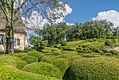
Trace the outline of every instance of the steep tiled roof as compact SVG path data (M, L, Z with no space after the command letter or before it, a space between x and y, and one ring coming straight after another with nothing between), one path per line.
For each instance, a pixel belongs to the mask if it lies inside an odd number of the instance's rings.
M25 30L25 26L22 21L21 19L17 19L13 26L14 26L14 32L22 33L26 33ZM3 14L2 10L0 10L0 31L5 31L5 24L6 26L5 16ZM19 12L16 16L18 17L19 16Z

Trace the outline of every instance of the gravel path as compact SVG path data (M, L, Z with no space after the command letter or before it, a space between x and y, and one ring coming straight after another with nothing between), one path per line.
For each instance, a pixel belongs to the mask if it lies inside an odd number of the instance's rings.
M114 47L116 48L107 49L110 50L115 50L119 52L119 47Z

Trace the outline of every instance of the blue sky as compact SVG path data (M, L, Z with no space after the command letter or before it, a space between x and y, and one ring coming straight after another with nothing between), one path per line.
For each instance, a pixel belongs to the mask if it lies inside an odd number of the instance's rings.
M119 0L69 0L68 5L73 9L72 13L65 17L65 21L70 23L74 23L79 22L80 23L92 20L93 17L96 17L99 12L107 11L110 10L114 10L119 11Z

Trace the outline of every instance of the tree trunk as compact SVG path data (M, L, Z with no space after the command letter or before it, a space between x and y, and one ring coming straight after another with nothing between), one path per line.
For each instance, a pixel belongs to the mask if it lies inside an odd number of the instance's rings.
M13 15L14 9L13 11L13 5L14 3L12 1L11 7L12 9L8 9L8 13L11 13L9 14L11 15L8 14L8 19L6 27L6 54L12 53L13 55L14 51L14 36L13 25L13 21L14 13Z
M10 24L9 22L6 26L6 54L13 53L14 53L14 39L13 26L9 25Z
M10 52L10 27L9 23L7 23L6 28L6 54L9 54Z

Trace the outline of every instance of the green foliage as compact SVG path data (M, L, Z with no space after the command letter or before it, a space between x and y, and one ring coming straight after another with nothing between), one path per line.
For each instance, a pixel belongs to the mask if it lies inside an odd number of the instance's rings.
M16 64L16 68L20 69L21 70L26 64L27 66L27 62L25 61L17 61Z
M86 41L79 44L79 47L76 48L77 52L82 53L89 53L94 52L99 53L103 53L103 51L101 50L104 46L104 42L100 41L92 41L92 39L89 43L89 39L87 43Z
M108 40L106 40L105 45L108 46L113 47L113 45L112 41Z
M119 53L118 51L114 50L110 50L109 52L113 55L118 55Z
M82 54L78 54L81 55L83 57L89 58L100 57L101 55L97 53L84 53L86 54L80 53Z
M23 53L27 53L31 51L35 51L35 49L29 48L25 48L23 51Z
M51 77L48 77L47 75L47 77L43 75L39 75L37 74L31 73L24 71L19 70L11 66L6 65L2 65L1 67L0 65L0 79L3 80L59 80L59 79Z
M16 54L12 54L15 56L21 58L26 55L28 54L26 53L14 53Z
M92 51L98 53L103 53L101 49L99 48L91 48Z
M47 55L45 56L43 56L40 61L43 62L44 62L52 64L52 63L55 58L55 56Z
M63 46L63 48L62 46L63 50L68 51L75 51L76 49L70 46Z
M81 52L82 53L83 52L83 48L81 46L77 48L77 52Z
M24 51L17 49L16 50L15 48L14 53L22 53Z
M118 38L116 39L112 39L113 45L114 46L118 46L119 45Z
M0 80L59 80L59 79L52 77L45 76L41 75L28 72L20 70L28 63L24 61L19 58L12 55L0 55Z
M119 67L119 63L115 61L116 59L109 58L103 57L105 58L101 57L103 58L87 58L89 59L85 58L79 59L74 61L74 62L71 66L69 70L69 80L118 80L119 78L119 69L118 65Z
M51 53L56 51L60 51L58 48L46 47L41 51L44 53Z
M24 67L27 63L19 58L15 57L16 56L6 55L1 55L0 58L0 64L5 65L10 65L19 69L23 69L21 68Z
M87 47L83 47L85 48L81 47L78 47L77 50L77 52L82 53L91 53L92 51Z
M60 55L62 53L59 51L55 51L51 54L56 55Z
M40 62L38 63L34 63L27 65L22 69L25 71L26 71L39 74L42 75L53 77L60 78L62 77L62 75L61 71L55 66L48 63Z
M33 56L26 55L21 58L21 59L25 61L29 64L34 62L38 62L38 59L37 58Z
M84 40L86 40L86 45L87 44L88 44L87 42L89 42L90 45L90 43L97 42L96 43L95 47L96 46L99 46L103 44L104 46L104 42L102 43L99 41L96 42L96 41L96 39L106 39L106 37L113 36L114 29L113 31L112 28L112 23L105 20L100 20L102 21L94 21L88 22L81 24L80 24L69 26L64 23L56 24L58 25L46 26L42 28L44 29L38 30L37 29L36 33L39 37L39 39L42 35L42 41L45 41L49 44L46 46L53 46L51 45L61 44L61 46L68 46L63 48L67 50L74 50L74 48L77 49L73 46L73 48L71 48L72 46L71 46L66 42L72 41L81 40L79 39ZM43 50L43 52L48 52L48 51L51 52L49 50L47 51L47 50ZM94 47L92 44L89 48L93 46ZM62 47L58 47L61 49L62 49ZM39 43L36 44L39 45ZM36 39L38 40L37 37ZM102 44L97 44L100 43ZM77 45L76 43L75 45ZM65 40L67 41L64 41ZM40 46L41 48L41 45Z
M101 48L102 52L104 53L108 53L108 50L104 48Z
M39 61L44 55L44 54L40 52L35 51L31 51L26 54L28 55L33 56L37 58Z
M64 54L63 54L56 56L56 59L61 59L59 58L63 59L61 58L68 60L70 66L71 63L72 65L72 63L75 59L82 58L79 54L78 56L77 53L73 51L63 51ZM54 60L55 60L55 59L54 58Z
M67 44L67 42L63 40L61 43L61 46L66 46Z
M64 74L66 70L69 66L69 63L67 59L59 58L52 61L54 62L52 64L56 66L60 69L63 74Z

